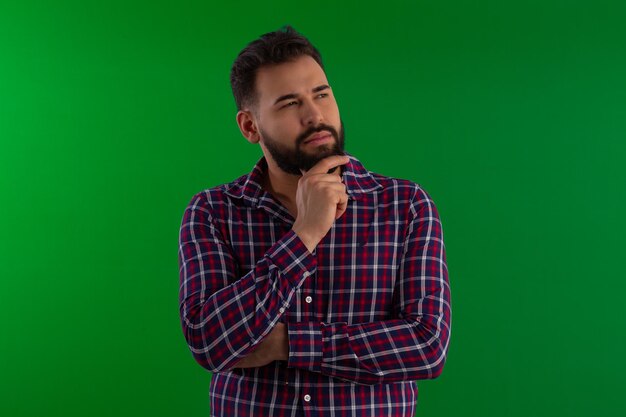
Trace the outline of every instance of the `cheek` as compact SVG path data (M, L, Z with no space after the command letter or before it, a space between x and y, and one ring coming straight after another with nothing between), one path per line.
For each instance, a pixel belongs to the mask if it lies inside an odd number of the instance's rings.
M337 103L334 99L329 100L327 105L327 109L329 113L329 117L333 116L331 117L338 119L340 118L339 113L339 109Z
M297 134L300 128L299 119L292 116L291 117L285 116L281 116L280 118L275 120L273 127L274 134L278 137L285 138L289 138Z
M286 117L282 115L280 116L276 116L270 121L266 120L262 125L263 132L275 140L282 142L287 142L298 135L300 131L300 126L297 119L295 120L291 117Z
M340 116L338 107L335 103L334 105L330 107L328 111L327 118L331 123L337 126L339 126L340 122Z

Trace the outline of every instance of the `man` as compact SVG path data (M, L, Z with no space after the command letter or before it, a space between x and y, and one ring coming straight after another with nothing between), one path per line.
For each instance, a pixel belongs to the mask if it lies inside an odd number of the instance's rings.
M414 183L368 172L357 159L344 153L344 131L337 105L318 52L308 40L288 26L250 43L238 56L232 68L231 82L238 110L237 123L245 139L262 148L263 156L250 173L230 183L194 195L184 214L180 234L180 311L184 335L197 362L213 373L210 391L212 416L243 416L350 415L413 416L418 393L414 380L438 377L444 365L450 330L449 288L441 226L434 204L424 190Z

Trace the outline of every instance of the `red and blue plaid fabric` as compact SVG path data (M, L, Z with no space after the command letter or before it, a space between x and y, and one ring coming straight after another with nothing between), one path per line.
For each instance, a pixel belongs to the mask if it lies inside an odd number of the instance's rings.
M253 416L413 416L417 399L416 380L438 377L444 365L450 332L450 294L441 223L433 202L421 187L409 181L385 177L368 171L352 156L341 174L349 197L347 209L311 254L291 228L295 220L282 205L260 186L267 164L262 157L251 173L231 183L203 191L192 198L182 220L179 245L180 277L180 312L183 331L192 353L198 363L213 373L210 390L211 415L232 417ZM288 325L289 361L277 361L260 368L234 369L234 365L257 346L279 321Z

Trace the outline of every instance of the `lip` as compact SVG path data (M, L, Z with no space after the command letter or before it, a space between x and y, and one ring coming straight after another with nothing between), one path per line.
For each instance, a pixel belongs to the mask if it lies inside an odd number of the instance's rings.
M317 143L321 143L326 141L332 138L332 134L328 132L319 132L315 134L314 134L304 141L304 144Z

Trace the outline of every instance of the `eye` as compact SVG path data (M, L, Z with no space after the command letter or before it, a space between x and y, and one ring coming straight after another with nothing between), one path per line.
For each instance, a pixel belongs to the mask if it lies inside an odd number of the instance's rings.
M328 97L328 93L321 93L317 95L317 98L324 98Z
M294 100L287 102L282 106L280 107L283 108L290 107L298 104L298 102Z

